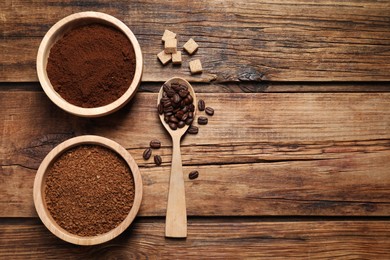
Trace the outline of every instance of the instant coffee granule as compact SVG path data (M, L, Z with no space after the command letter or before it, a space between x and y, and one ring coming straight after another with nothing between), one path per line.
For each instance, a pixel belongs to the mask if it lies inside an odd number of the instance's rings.
M48 210L53 218L59 226L71 233L81 236L93 236L105 233L117 227L126 217L132 208L135 190L133 177L130 169L124 160L111 150L102 146L92 145L80 145L63 153L59 157L48 170L46 179L45 192L45 198Z
M124 33L112 27L100 24L89 24L72 29L68 32L51 47L47 65L47 73L54 90L63 98L70 103L77 106L86 108L99 107L109 104L121 97L129 87L134 77L136 63L134 50L131 43Z

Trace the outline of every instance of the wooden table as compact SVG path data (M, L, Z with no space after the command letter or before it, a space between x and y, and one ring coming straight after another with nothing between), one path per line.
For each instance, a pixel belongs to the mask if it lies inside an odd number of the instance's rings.
M241 0L157 1L44 1L7 0L0 5L0 133L0 259L30 258L141 258L173 259L244 258L353 258L390 259L390 6L388 1L296 1L245 1ZM92 247L75 246L59 240L47 230L38 218L33 205L32 190L36 170L45 155L60 142L84 134L96 134L115 140L128 149L140 166L144 185L144 199L136 222L123 234L112 242ZM100 11L116 16L131 28L139 40L145 59L143 81L134 100L119 112L102 118L88 119L73 116L57 108L45 95L37 81L35 59L40 41L49 28L63 16L86 10ZM185 179L188 216L188 238L184 240L164 239L164 226L171 155L171 143L168 135L158 121L155 105L158 90L162 83L172 76L183 76L192 82L199 96L217 111L197 136L186 136L182 143L184 173L199 169L200 175L196 180ZM162 47L160 38L165 28L178 33L180 46L192 36L201 46L194 58L201 58L205 72L199 76L190 76L188 68L189 57L185 55L182 67L162 66L155 57ZM164 158L161 168L142 158L142 153L152 138L159 138L164 146L157 152Z

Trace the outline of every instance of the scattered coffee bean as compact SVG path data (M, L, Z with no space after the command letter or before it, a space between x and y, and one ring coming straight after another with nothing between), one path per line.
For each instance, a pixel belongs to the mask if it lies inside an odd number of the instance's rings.
M199 174L199 172L197 171L193 171L189 173L189 179L193 180L194 179L198 178Z
M156 149L160 148L161 146L161 142L159 140L153 139L155 140L150 141L150 147Z
M155 154L154 159L155 164L159 166L160 164L161 166L162 160L161 156L157 155L156 156Z
M199 116L201 117L198 117L198 124L201 125L206 125L208 122L208 118L203 116Z
M198 102L198 107L199 111L204 111L205 109L205 104L204 100L200 99Z
M205 110L206 114L211 116L214 115L214 109L210 107L206 107Z
M148 160L151 156L152 152L151 148L147 148L143 153L143 156L144 160Z
M195 126L190 126L188 130L186 131L190 134L197 134L199 130L199 128Z

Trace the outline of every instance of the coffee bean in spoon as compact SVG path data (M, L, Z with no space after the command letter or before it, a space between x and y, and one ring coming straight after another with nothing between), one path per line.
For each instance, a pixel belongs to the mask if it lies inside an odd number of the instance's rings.
M169 127L173 130L175 130L178 128L182 128L186 125L192 125L195 108L193 103L194 99L191 94L186 85L183 85L176 82L172 83L163 85L163 93L162 97L159 102L158 109L159 114L164 114L164 121L168 123Z

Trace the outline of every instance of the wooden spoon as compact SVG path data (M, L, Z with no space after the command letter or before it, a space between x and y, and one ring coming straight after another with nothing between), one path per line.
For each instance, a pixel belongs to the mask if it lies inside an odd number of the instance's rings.
M160 115L160 119L165 128L172 137L173 148L170 180L168 198L166 219L165 237L183 238L187 237L187 220L186 207L185 194L184 181L180 148L180 142L181 138L190 126L186 125L182 128L177 128L176 130L172 130L164 120L164 114ZM184 79L177 77L173 77L164 83L169 85L176 82L187 86L190 93L193 98L193 105L195 106L194 115L194 119L197 106L195 93L189 82ZM158 97L158 104L163 94L163 87L161 87Z

